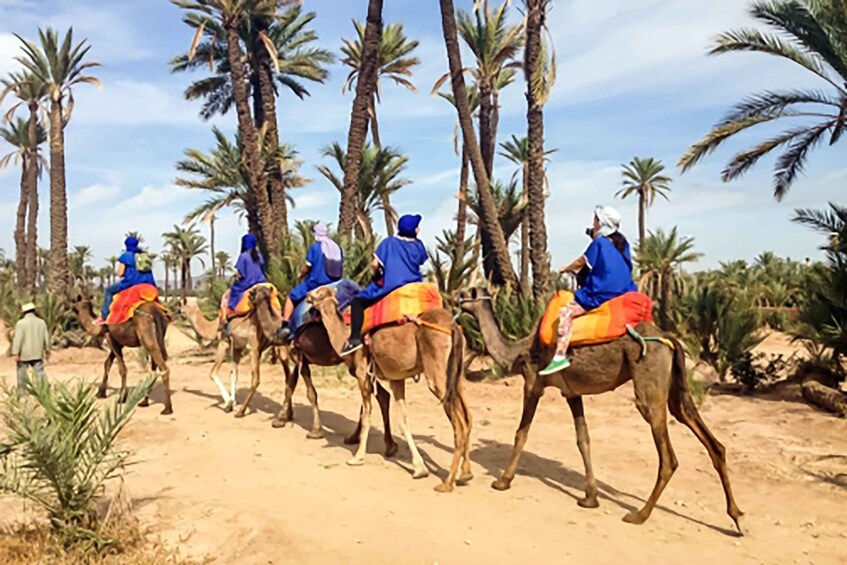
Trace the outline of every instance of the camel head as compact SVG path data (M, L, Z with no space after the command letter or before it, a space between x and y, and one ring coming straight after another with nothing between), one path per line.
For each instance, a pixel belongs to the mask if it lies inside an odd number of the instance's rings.
M461 310L475 316L477 315L481 308L490 308L490 303L493 299L489 292L483 288L475 287L470 289L461 291L457 299L457 303Z
M330 288L325 286L316 289L308 293L306 299L308 303L317 308L323 303L328 300L336 302L335 306L337 307L337 304L334 291Z
M77 294L72 300L72 306L77 315L87 314L93 316L93 304L92 299L81 294Z

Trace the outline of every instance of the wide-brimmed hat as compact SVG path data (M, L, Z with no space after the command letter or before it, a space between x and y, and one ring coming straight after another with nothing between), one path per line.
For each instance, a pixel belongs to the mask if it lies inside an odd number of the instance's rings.
M21 313L24 314L26 313L35 311L36 308L34 303L30 302L26 303L21 306Z

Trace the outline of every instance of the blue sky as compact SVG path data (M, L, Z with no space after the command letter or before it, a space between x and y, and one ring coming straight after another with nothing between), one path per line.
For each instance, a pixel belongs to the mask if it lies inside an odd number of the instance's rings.
M558 148L549 167L551 194L548 204L549 245L556 264L567 264L587 243L582 233L597 202L617 205L624 216L624 232L635 239L635 203L612 200L620 184L620 164L636 156L654 156L666 162L674 179L671 202L658 202L648 216L649 228L678 226L681 233L695 237L697 249L706 254L697 267L706 268L728 259L751 259L765 249L796 258L815 256L820 237L788 221L795 207L823 207L828 200L844 201L847 170L838 148L823 147L813 154L807 171L781 204L771 198L770 160L765 160L743 180L723 185L718 173L730 155L761 132L734 142L682 177L673 165L689 144L698 139L736 101L753 90L794 86L820 86L787 63L758 55L705 56L709 40L721 31L750 23L743 0L603 0L559 0L550 15L549 24L559 57L558 81L546 111L546 145ZM174 164L187 146L207 150L212 144L211 125L234 132L235 114L204 123L198 116L200 104L183 101L182 92L193 76L169 74L167 60L188 48L193 33L181 21L180 10L165 0L0 0L0 75L14 69L19 46L12 32L34 38L38 26L74 27L76 33L92 42L91 58L104 64L97 72L104 85L103 91L84 85L76 89L76 110L66 133L71 245L91 245L98 264L121 249L122 235L131 228L141 230L152 249L160 248L160 235L204 199L203 195L176 187ZM406 176L414 182L394 199L399 211L422 213L427 242L453 222L459 165L451 143L455 117L449 104L428 94L434 81L447 70L437 3L414 0L386 1L385 21L405 23L407 35L422 42L417 54L423 63L415 71L416 94L386 83L380 110L383 143L396 146L411 157ZM336 63L326 84L311 86L312 96L303 101L286 92L279 100L281 136L299 150L310 185L293 193L297 204L292 217L337 221L338 194L315 170L321 147L334 141L345 141L353 95L339 92L347 71ZM338 54L340 38L353 36L352 19L364 19L366 0L305 0L305 7L318 13L313 25L323 46ZM17 170L0 171L0 245L10 254L19 175ZM500 140L526 132L522 80L503 91ZM219 247L234 253L243 227L231 213L219 221ZM48 246L47 177L42 181L41 245ZM512 173L511 164L501 159L496 164L496 175L506 181ZM456 0L457 7L470 9L472 0ZM10 149L0 143L0 156Z

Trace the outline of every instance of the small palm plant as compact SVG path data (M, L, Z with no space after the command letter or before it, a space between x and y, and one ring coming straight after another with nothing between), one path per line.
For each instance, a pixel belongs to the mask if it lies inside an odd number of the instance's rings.
M109 544L110 540L103 539L96 503L103 492L106 481L118 476L130 453L117 449L116 438L128 422L137 404L148 395L154 381L150 378L131 391L125 403L115 403L104 410L97 410L96 388L86 383L51 385L42 379L27 382L26 389L35 401L11 393L0 409L5 438L0 445L0 491L17 495L45 511L52 527L61 540L68 545L82 541L90 541L101 547Z

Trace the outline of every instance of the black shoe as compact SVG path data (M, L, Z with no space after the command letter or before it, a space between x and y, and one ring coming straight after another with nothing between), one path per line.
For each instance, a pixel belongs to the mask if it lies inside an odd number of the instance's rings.
M286 322L277 330L272 339L273 344L283 345L288 344L291 338L291 331L289 326Z
M226 320L223 325L222 331L223 335L226 339L230 337L230 321Z
M341 357L347 356L362 348L363 344L361 339L352 338L347 341L341 351L340 354Z

